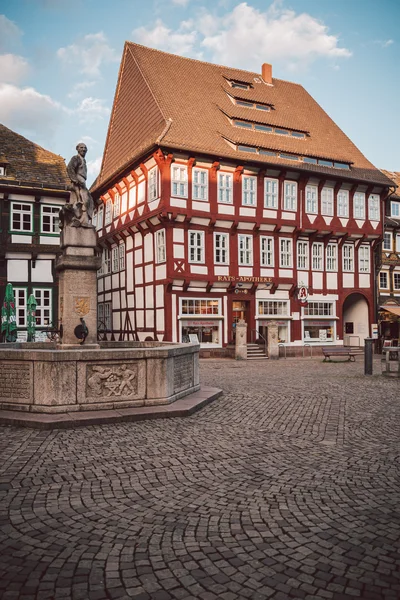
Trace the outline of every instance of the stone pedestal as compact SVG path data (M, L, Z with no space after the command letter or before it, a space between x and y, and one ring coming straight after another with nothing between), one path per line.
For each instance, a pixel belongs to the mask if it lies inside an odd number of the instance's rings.
M279 340L278 335L278 325L274 323L269 323L267 327L268 329L268 355L270 359L279 359L279 348L278 344Z
M235 358L238 360L247 360L247 324L244 320L240 320L236 325L235 351Z
M79 346L79 340L74 333L75 328L81 324L82 317L89 332L85 344L97 344L97 271L101 265L101 258L96 255L96 233L94 227L72 227L68 225L61 232L61 246L63 253L57 262L56 269L59 274L59 322L63 328L62 344Z

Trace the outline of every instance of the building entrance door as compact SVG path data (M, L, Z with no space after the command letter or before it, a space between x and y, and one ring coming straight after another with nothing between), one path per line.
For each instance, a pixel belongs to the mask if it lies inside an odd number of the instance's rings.
M232 301L232 313L233 341L235 341L236 333L236 325L240 320L244 320L248 324L249 320L248 318L249 308L249 301ZM249 329L247 332L249 338Z

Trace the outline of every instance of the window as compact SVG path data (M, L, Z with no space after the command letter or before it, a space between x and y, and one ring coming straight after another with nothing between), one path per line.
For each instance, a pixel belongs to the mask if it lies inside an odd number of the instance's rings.
M243 176L242 181L242 204L247 205L254 206L256 203L256 190L257 178L253 176Z
M206 170L194 168L192 172L192 198L195 200L208 200L208 173Z
M233 123L236 126L245 128L250 129L252 129L252 123L245 121L234 120Z
M97 231L99 231L103 226L103 204L101 204L98 210L97 217Z
M261 104L257 104L250 102L236 99L235 101L238 106L249 108L254 108L260 110L266 111L270 111L270 106Z
M300 270L309 270L309 243L305 241L297 241L297 268Z
M26 327L26 314L27 288L14 288L15 303L16 311L16 321L17 327Z
M400 233L396 234L396 252L400 253L400 234L398 234Z
M341 190L338 192L337 199L337 213L339 217L344 217L348 218L349 214L349 192L346 190Z
M344 244L343 249L343 271L348 272L354 272L354 245Z
M112 329L111 324L111 303L106 302L98 304L98 328L100 332L109 331Z
M118 217L120 215L120 211L121 199L120 195L117 191L114 196L113 213L114 218Z
M171 184L171 192L173 196L187 198L188 194L187 173L187 166L181 166L173 165L171 168L172 173Z
M359 249L359 272L362 273L369 273L370 271L370 250L369 246L365 246L361 245Z
M328 244L326 250L326 270L330 272L336 272L338 269L337 260L337 256L338 248L337 244Z
M97 210L94 210L92 216L91 223L96 230L97 227Z
M204 247L204 231L189 231L189 263L204 263L204 254L205 256Z
M148 201L152 201L158 198L159 193L158 186L158 169L159 168L155 167L149 171L148 176Z
M316 271L322 271L323 269L323 261L324 245L321 243L313 243L312 248L312 269Z
M233 179L233 175L230 173L218 173L218 202L223 203L233 203L233 184L232 186Z
M260 236L260 251L261 253L260 258L260 262L261 266L268 267L274 267L274 239L271 237Z
M12 202L11 205L11 229L14 231L28 232L32 232L33 219L32 218L33 205L31 204L18 203Z
M248 235L242 235L238 235L239 264L240 266L249 265L253 265L253 240L252 236Z
M380 288L384 289L388 289L388 272L386 271L381 271L379 275L379 284Z
M209 299L194 299L183 298L181 301L181 314L184 315L221 315L220 303L220 299L207 300Z
M333 302L323 302L309 301L307 305L305 306L304 311L304 316L330 316L334 314L333 309Z
M395 218L400 218L400 202L396 201L391 201L391 216Z
M368 202L369 220L379 220L380 218L380 209L379 200L380 200L379 196L375 194L371 194L369 197Z
M58 234L59 232L59 218L60 206L41 205L41 233Z
M227 233L214 233L214 260L215 264L229 264L229 237Z
M156 232L156 261L158 264L166 262L166 236L165 229L161 229Z
M50 289L34 288L33 291L37 304L36 310L35 312L36 326L40 326L44 327L52 324L52 290Z
M230 81L230 84L232 88L236 88L248 90L251 88L250 84L239 82L234 81Z
M323 187L321 194L321 214L328 216L333 216L334 212L333 211L333 188Z
M295 211L297 208L297 183L293 182L285 181L284 184L284 210Z
M265 208L269 208L276 209L278 208L278 185L279 183L277 179L268 178L264 178L264 204Z
M391 251L392 249L392 233L390 232L384 232L383 247L384 250Z
M400 290L400 273L393 272L393 284L394 290Z
M317 204L318 198L318 190L317 186L308 185L307 187L306 185L306 212L312 214L317 214L318 210Z
M353 215L355 219L365 219L365 193L357 192L354 194L353 203Z
M111 271L111 253L109 249L103 249L102 256L102 263L99 274L102 275L109 274Z
M317 164L318 162L319 161L315 158L307 157L303 157L303 162L310 164Z
M6 174L6 167L4 166L0 166L0 176L5 176Z
M119 268L119 249L117 245L116 247L112 248L112 272L118 272Z
M285 268L292 268L292 239L280 238L280 267Z
M288 316L288 301L272 300L263 300L258 302L258 311L259 315L274 316Z
M113 200L109 199L106 201L105 212L105 220L104 224L107 225L111 223L112 219L112 201Z
M125 244L123 241L119 246L119 269L120 271L125 270Z

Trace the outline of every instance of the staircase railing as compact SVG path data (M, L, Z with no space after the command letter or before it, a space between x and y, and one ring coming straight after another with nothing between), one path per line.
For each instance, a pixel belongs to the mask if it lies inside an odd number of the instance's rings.
M265 356L268 356L267 346L267 342L266 338L262 335L260 331L256 329L252 329L250 330L251 334L250 337L253 344L253 333L256 333L258 337L262 339L264 343L264 350ZM255 338L254 343L256 343L257 339L256 340Z

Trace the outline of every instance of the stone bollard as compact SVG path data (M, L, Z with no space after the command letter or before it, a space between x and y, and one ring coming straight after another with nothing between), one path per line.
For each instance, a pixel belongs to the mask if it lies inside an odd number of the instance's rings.
M244 320L240 320L236 325L235 353L235 358L238 360L247 360L247 324Z
M267 327L268 327L268 355L270 359L279 359L279 349L278 342L279 344L278 331L278 325L274 323L269 323Z

